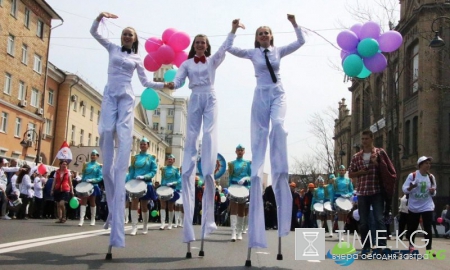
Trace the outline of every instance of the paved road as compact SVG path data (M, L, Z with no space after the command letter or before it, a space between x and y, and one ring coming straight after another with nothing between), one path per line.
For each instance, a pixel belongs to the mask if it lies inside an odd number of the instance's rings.
M247 243L246 239L234 243L230 242L229 228L221 227L205 241L205 257L198 257L201 242L197 241L191 244L193 259L186 259L186 244L181 243L181 229L158 231L158 224L152 224L148 235L126 236L126 243L127 247L123 249L113 249L113 261L104 261L109 238L108 232L102 229L101 225L78 227L76 221L69 221L64 224L55 224L53 220L30 220L24 221L14 220L8 221L0 220L0 269L30 269L34 270L43 269L250 269L244 266L247 254ZM323 261L295 261L295 239L293 233L283 239L283 261L276 260L277 250L277 236L276 231L267 231L269 247L265 249L252 249L252 268L277 269L334 269L339 266L330 258ZM379 269L388 267L390 269L450 269L450 251L444 260L397 260L383 261L375 260L367 261L357 260L352 264L341 269ZM450 246L450 240L440 238L433 241L433 247L437 250L442 249L448 251ZM333 248L337 240L326 239L326 250ZM197 235L200 235L200 226L195 226ZM128 233L132 226L126 226ZM394 241L389 241L390 245L395 245Z

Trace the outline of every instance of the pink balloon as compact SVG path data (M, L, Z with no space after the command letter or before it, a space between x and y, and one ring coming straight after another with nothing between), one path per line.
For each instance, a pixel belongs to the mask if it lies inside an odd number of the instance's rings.
M182 63L186 60L187 60L188 54L184 51L178 51L180 52L176 52L175 55L173 62L173 64L179 68Z
M43 174L47 173L47 168L44 164L40 164L37 169L39 174L41 175L45 175Z
M346 51L350 51L355 50L359 42L359 40L356 34L353 32L349 30L344 30L340 32L337 37L337 41L338 45L344 50Z
M350 28L351 32L352 30L359 38L361 30L362 26L362 24L358 23L354 25Z
M377 53L373 56L368 58L364 58L364 64L368 70L369 70L374 73L378 73L383 71L386 68L387 64L387 60L385 56L381 53Z
M156 56L159 62L163 64L171 64L174 59L175 55L175 53L173 49L169 46L167 45L163 45L159 48L158 48Z
M442 217L438 217L437 219L437 223L441 224L443 222L443 218Z
M169 40L168 45L172 47L174 51L181 51L185 49L189 46L190 42L190 38L188 34L184 32L178 32L174 34L173 34Z
M380 27L377 23L370 21L368 22L366 22L361 28L359 36L359 39L362 40L366 38L370 38L377 39L380 35L380 31L381 31Z
M403 41L402 35L399 32L392 30L391 31L387 31L386 33L381 34L378 40L379 45L379 49L384 52L392 52L398 49L401 45Z
M178 32L179 31L174 28L169 28L165 30L162 35L162 41L166 44L168 44L168 42L170 38L174 33Z
M152 37L148 39L147 40L145 44L145 48L148 53L150 53L158 50L159 46L160 48L162 44L163 46L163 41L160 39L156 37Z
M144 67L149 71L153 72L158 70L161 67L162 63L158 61L157 57L156 56L157 52L151 52L145 57L143 63L144 63Z

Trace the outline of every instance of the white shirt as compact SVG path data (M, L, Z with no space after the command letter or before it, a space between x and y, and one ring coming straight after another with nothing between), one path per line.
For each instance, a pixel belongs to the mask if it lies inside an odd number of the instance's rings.
M263 47L251 49L241 49L237 47L232 47L227 51L238 57L249 59L252 61L254 68L258 86L267 85L272 85L274 84L271 77L270 72L267 66L265 58L264 48ZM281 83L280 72L280 64L281 58L295 51L301 47L305 42L302 31L299 27L294 27L297 38L297 40L285 46L277 47L272 47L272 46L268 48L269 52L267 54L272 67L277 78L277 83ZM232 35L233 39L234 39L235 35Z
M1 167L0 170L0 178L4 176L6 177L5 171L6 172L16 172L21 168L17 167Z
M25 174L22 179L22 181L19 185L19 190L20 194L29 195L27 196L33 195L33 193L31 189L32 187L32 185L30 177L28 174Z
M34 197L42 199L43 197L43 187L44 183L43 179L46 179L43 177L38 176L34 178Z
M402 189L405 194L409 194L408 207L409 211L414 213L418 213L428 211L434 211L435 206L432 197L436 195L436 189L432 196L428 189L432 187L436 188L436 180L433 175L434 185L431 184L430 179L428 175L423 176L418 169L416 172L415 181L418 185L410 191L407 190L409 187L413 179L413 173L409 174L404 184L403 185Z
M12 193L14 193L18 195L20 195L20 194L17 184L16 185L17 177L18 177L17 174L15 174L11 177L11 181Z

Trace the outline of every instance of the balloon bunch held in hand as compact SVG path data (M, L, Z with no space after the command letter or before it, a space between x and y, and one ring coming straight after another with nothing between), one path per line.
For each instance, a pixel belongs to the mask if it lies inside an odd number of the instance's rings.
M342 64L345 74L350 77L366 78L372 73L378 73L383 71L387 65L387 60L383 53L388 53L397 50L401 45L403 40L402 36L399 32L392 30L381 34L380 26L374 22L370 21L363 24L356 24L351 27L350 30L345 30L339 33L337 37L337 42L342 50L341 52Z
M169 28L164 31L162 35L162 40L156 37L152 37L147 40L145 44L145 48L148 53L144 60L144 66L147 70L152 72L156 71L164 64L173 64L178 67L187 59L187 53L183 51L189 46L190 42L190 38L188 34L184 32L175 30L174 28Z

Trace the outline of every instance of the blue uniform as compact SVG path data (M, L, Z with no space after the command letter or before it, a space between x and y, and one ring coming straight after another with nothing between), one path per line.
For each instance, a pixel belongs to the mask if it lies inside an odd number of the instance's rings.
M86 183L89 178L93 181L89 182L94 185L94 191L92 195L95 196L100 196L101 194L98 184L99 183L104 180L103 179L102 170L102 165L96 161L92 161L88 163L85 163L83 166L82 173L82 177L81 181Z
M162 176L161 186L168 186L168 184L172 184L169 186L174 189L176 194L174 194L173 198L169 202L173 202L179 199L179 193L181 190L181 185L182 185L181 181L181 177L179 168L172 166L166 166L161 168Z
M251 175L251 161L242 159L243 158L239 158L235 160L228 163L229 177L229 185L237 185L239 180L240 180L244 177L250 177ZM251 181L246 181L243 185L247 187L248 189L251 185Z
M314 189L311 206L311 210L314 210L313 207L314 204L318 202L325 203L323 202L330 201L332 197L333 198L332 188L331 185L326 185L328 186L319 187Z
M353 194L353 186L352 181L348 178L341 176L340 176L336 178L333 184L334 201L335 200L341 196L347 196L351 197Z
M152 155L145 153L141 153L136 155L131 158L131 164L129 168L129 172L126 179L127 182L133 179L136 179L137 176L144 176L144 180L147 184L147 194L139 199L146 200L151 200L149 199L155 200L156 196L152 184L152 179L155 175L157 171L157 167L155 159Z

